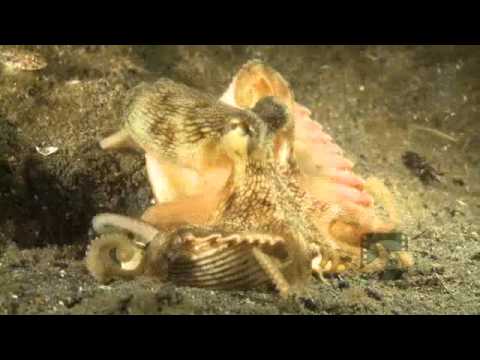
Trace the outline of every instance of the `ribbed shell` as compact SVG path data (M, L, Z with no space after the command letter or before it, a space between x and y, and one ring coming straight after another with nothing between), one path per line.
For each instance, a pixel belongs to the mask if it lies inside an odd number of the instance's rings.
M270 281L269 277L262 268L253 254L252 251L255 242L242 242L238 243L232 242L227 243L206 241L196 242L194 241L189 244L185 244L181 247L174 250L170 259L169 265L168 276L169 280L179 285L195 287L218 289L226 290L229 289L242 289L255 287ZM274 245L275 241L265 245L270 246Z
M255 258L252 253L251 246L247 244L236 245L232 247L224 244L212 246L189 253L185 253L175 259L169 266L169 280L179 285L195 287L218 289L239 289L252 288L268 281L268 277L262 269Z

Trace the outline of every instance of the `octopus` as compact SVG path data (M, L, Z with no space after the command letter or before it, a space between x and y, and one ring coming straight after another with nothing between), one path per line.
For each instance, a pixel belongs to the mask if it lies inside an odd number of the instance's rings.
M11 49L0 50L0 64L2 64L6 73L14 73L20 71L25 71L29 72L34 71L38 71L44 69L48 64L46 60L43 56L36 52L35 52L15 48Z
M275 158L275 141L277 133L288 123L289 115L287 108L272 97L266 97L257 103L251 112L236 109L217 102L211 102L207 108L211 121L222 115L223 130L216 132L209 131L210 136L222 134L215 144L222 144L221 155L227 154L231 160L232 169L213 210L207 219L179 223L178 219L171 220L158 214L159 207L155 207L155 212L147 211L142 221L111 214L102 214L95 217L93 226L96 232L102 235L91 244L87 254L87 266L92 274L102 282L113 276L128 277L146 274L162 277L181 285L221 288L237 288L256 286L270 280L285 297L291 288L304 283L310 273L310 262L312 257L321 253L326 260L330 254L334 257L335 253L319 234L314 220L308 210L327 216L331 209L317 208L311 203L311 210L305 206L309 201L291 201L304 195L284 181L279 175ZM181 126L176 128L178 137L168 153L168 147L164 148L163 159L174 159L179 161L188 151L182 146L195 144L197 152L202 152L208 141L200 137L195 140L188 137L192 119L196 121L198 126L204 126L205 121L198 123L199 117L183 117L176 112L174 118L163 118L163 129L169 121ZM176 104L176 96L180 96L182 103L209 100L201 94L186 87L167 80L161 80L155 84L154 93ZM136 235L132 241L118 233L112 234L111 227L126 230ZM132 135L140 128L135 122L139 114L127 121L127 128L134 123ZM201 132L195 130L194 134L200 136ZM197 103L190 110L199 108ZM171 93L169 97L165 98L165 93ZM155 137L163 136L158 132Z
M318 273L343 271L350 267L359 267L361 241L367 233L388 233L395 228L396 217L391 194L379 179L370 179L366 182L352 172L353 164L343 157L343 152L311 117L311 111L296 102L288 84L278 72L254 60L242 68L220 101L185 86L163 79L152 85L140 85L132 94L128 103L124 129L101 141L101 148L113 149L125 146L140 148L145 152L147 172L157 204L146 210L140 220L112 214L100 214L93 220L93 227L100 236L92 242L87 253L87 267L100 282L115 277L127 278L147 274L163 277L182 285L219 288L251 287L270 280L284 296L293 287L304 284L312 270ZM377 217L369 191L385 201L390 217L390 223ZM389 254L379 246L379 260L363 271L382 270ZM398 258L404 267L410 266L411 257L403 252Z

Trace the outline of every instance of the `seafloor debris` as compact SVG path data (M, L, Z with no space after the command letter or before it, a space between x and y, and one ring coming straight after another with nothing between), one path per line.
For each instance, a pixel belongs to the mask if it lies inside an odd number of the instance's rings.
M437 182L441 182L440 176L444 175L438 171L429 164L426 159L422 157L417 153L410 151L408 151L403 154L402 159L405 166L426 185L428 185L435 181Z
M57 152L59 149L58 147L52 146L40 147L36 146L36 151L43 156L45 156L45 157L53 154Z
M0 51L0 64L3 64L8 70L19 71L35 71L43 69L47 66L47 62L43 56L38 53L30 51L19 49L14 48L12 49L6 49Z

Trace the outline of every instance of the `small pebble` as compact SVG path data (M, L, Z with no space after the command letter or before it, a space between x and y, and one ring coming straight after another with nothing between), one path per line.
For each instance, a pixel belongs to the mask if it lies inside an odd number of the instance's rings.
M366 293L369 297L374 299L380 301L383 299L383 296L379 291L372 288L366 288L365 291Z
M38 147L37 145L36 150L37 152L43 156L47 157L57 152L60 149L57 147L52 146L42 147Z
M81 302L81 297L77 296L73 296L75 297L68 297L66 300L65 305L67 308L71 308L75 305Z
M433 272L438 274L441 275L445 273L445 267L439 264L432 264L432 270Z
M68 85L77 85L81 83L81 81L76 79L75 80L71 80L66 83Z
M300 299L303 304L307 310L313 311L317 311L318 310L318 306L314 300L310 298L302 298Z
M477 253L471 257L471 260L478 261L480 261L480 252L478 253Z
M341 289L346 289L350 288L350 286L349 282L343 279L339 279L337 283L338 288Z

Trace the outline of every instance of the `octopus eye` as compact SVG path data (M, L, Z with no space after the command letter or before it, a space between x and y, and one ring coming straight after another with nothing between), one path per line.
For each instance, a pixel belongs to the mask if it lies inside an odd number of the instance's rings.
M243 134L249 136L253 134L255 132L254 129L243 121L237 118L230 121L230 130L237 130L237 129L241 130Z

